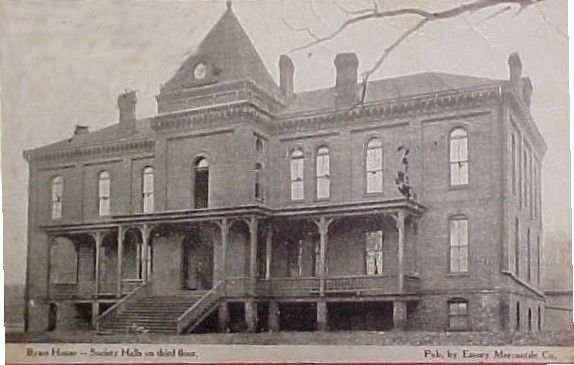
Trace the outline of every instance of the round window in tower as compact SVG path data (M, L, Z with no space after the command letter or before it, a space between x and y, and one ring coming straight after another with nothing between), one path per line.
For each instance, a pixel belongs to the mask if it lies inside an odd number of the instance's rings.
M194 75L195 79L200 80L204 79L207 75L207 67L206 63L202 62L200 62L195 66L194 71Z

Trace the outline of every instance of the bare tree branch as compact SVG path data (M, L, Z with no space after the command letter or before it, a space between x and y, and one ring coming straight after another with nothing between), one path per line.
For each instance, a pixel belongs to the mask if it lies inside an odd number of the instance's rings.
M450 19L466 13L470 13L503 4L520 6L520 12L529 6L547 0L476 0L469 3L453 7L443 11L433 12L417 8L402 8L393 10L379 11L376 7L360 13L349 18L336 30L330 34L298 47L291 50L291 52L306 49L315 45L331 40L348 28L360 22L371 19L379 19L403 16L417 16L427 20L423 25L431 21Z

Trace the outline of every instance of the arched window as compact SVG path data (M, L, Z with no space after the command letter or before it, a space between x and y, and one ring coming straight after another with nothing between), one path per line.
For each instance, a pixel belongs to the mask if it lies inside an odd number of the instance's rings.
M448 301L448 316L449 320L448 324L449 330L468 330L469 324L468 301L464 299L460 298L454 298Z
M366 193L381 193L383 190L383 160L382 143L380 139L374 138L369 141L367 145L366 158Z
M299 201L304 199L304 152L300 149L296 149L291 153L290 160L290 169L291 191L291 201Z
M532 331L532 311L530 307L528 310L528 331Z
M194 204L195 208L207 208L209 200L209 164L206 158L201 157L196 161L194 169L194 173L195 177L194 182Z
M52 219L60 219L62 216L62 207L63 185L63 176L55 176L52 180Z
M459 272L468 272L468 220L463 217L458 217L450 220L450 272L454 273Z
M254 198L258 200L263 200L262 179L262 166L260 163L256 163L254 169Z
M154 211L154 175L152 167L148 166L143 169L142 180L142 199L143 197L142 207L143 213L150 213Z
M110 186L111 182L110 175L107 171L101 171L99 175L99 216L110 216Z
M541 331L542 329L542 317L541 306L538 306L538 315L537 317L538 331Z
M255 147L257 152L263 152L264 145L263 144L263 140L260 138L256 138Z
M461 185L465 185L469 183L468 151L468 136L466 131L460 127L451 132L449 137L450 143L450 181L452 186Z
M330 164L329 147L322 147L317 150L316 165L316 195L317 199L328 199L330 196Z

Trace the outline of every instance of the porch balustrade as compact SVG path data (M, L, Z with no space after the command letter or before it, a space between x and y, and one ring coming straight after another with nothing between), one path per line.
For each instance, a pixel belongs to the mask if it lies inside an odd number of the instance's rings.
M52 300L75 300L90 299L96 296L96 282L77 282L75 283L52 283L49 287L49 298ZM143 281L139 279L124 279L122 282L122 294L125 295L131 293L142 285ZM116 282L101 282L99 285L99 296L112 296L116 294L117 288Z

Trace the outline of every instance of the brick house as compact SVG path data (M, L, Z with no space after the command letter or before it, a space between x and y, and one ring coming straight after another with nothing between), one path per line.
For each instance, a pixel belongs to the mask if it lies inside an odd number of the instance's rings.
M194 331L364 330L411 329L434 330L538 331L544 327L545 295L540 289L541 225L541 162L547 147L529 112L532 83L521 75L521 62L517 54L510 55L508 81L431 72L369 82L366 87L358 81L358 58L349 52L334 57L335 87L295 93L293 82L295 67L288 56L279 57L279 85L271 77L230 6L201 43L196 53L188 58L158 93L158 115L139 120L135 119L136 93L127 91L118 98L119 122L95 132L79 125L71 138L23 153L29 164L29 193L26 325L28 332L89 327L104 332L144 331L182 333Z

